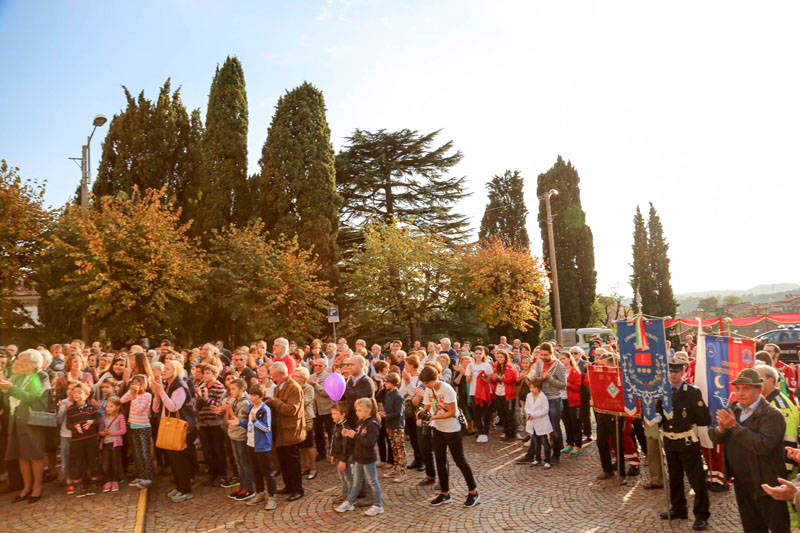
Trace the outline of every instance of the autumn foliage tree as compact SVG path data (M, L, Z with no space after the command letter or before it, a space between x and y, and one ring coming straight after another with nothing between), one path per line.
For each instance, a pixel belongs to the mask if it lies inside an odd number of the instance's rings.
M547 292L546 275L541 261L531 256L528 250L520 250L512 246L505 245L501 239L495 236L486 241L482 241L464 254L458 262L458 286L462 292L462 296L489 327L504 330L506 335L510 336L513 330L526 331L537 321L540 309L539 304Z
M114 342L131 342L142 336L168 334L170 326L178 322L176 317L182 306L195 302L208 269L204 254L187 235L188 224L180 224L180 210L164 200L165 189L150 189L142 194L135 185L130 195L123 193L102 198L97 208L86 212L71 204L66 207L47 246L44 273L46 278L48 269L58 272L60 281L50 285L47 296L57 304L85 311L92 328L105 330L106 336Z
M18 168L9 166L5 160L0 160L0 327L4 336L8 328L19 327L28 324L28 319L18 304L10 297L18 286L29 283L33 278L36 262L52 220L52 213L43 204L44 187L22 179ZM8 342L4 337L1 342Z
M207 300L221 312L208 313L218 321L220 317L226 317L228 324L218 324L216 338L246 341L254 339L281 335L297 339L310 338L318 333L317 328L324 316L332 292L327 281L319 279L321 266L309 250L300 249L296 238L290 239L283 237L273 241L265 238L264 223L254 223L243 227L229 227L212 233L210 250L211 272L207 289Z
M411 340L419 340L421 336L421 323L446 306L448 295L447 290L453 278L453 255L447 252L443 238L432 231L422 230L393 221L392 223L373 222L365 226L363 247L354 253L344 279L349 297L356 302L355 320L359 325L392 323L408 325Z

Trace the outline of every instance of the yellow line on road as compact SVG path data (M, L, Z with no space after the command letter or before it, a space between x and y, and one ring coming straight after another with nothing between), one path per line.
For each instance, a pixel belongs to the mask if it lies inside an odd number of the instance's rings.
M134 529L134 533L143 533L144 529L144 522L146 511L147 506L147 502L148 488L142 488L139 492L137 507L136 520Z

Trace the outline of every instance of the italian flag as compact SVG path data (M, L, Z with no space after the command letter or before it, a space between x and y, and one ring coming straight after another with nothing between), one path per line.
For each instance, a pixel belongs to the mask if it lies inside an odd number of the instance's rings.
M635 336L635 349L638 351L644 351L649 350L649 343L646 335L644 323L644 319L641 315L634 320Z

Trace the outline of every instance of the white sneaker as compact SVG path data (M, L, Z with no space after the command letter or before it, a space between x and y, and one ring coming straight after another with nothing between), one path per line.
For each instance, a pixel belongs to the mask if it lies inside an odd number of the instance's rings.
M276 510L277 504L276 500L274 496L270 496L267 498L267 502L265 506L265 510L268 511Z
M167 497L170 498L174 497L175 496L180 493L177 489L173 489L167 493Z
M383 507L381 507L373 505L364 513L367 516L375 516L379 514L382 514L384 511Z
M335 507L335 511L341 513L354 510L356 508L349 501L345 500L346 501L342 502L339 506Z
M171 498L171 501L178 503L186 501L193 498L194 497L193 493L180 493L179 491L179 493Z
M488 435L479 435L476 441L478 443L488 443L489 439L488 440Z
M544 469L549 469L551 468L551 464L547 462L545 462L543 466Z

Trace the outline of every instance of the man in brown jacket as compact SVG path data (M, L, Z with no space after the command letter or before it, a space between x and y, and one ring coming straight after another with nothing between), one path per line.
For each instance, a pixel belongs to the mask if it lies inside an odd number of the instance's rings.
M776 486L785 473L783 446L785 423L782 413L761 396L763 379L755 369L748 368L741 371L734 381L737 402L732 403L729 409L719 410L716 415L717 425L709 429L710 438L715 444L724 443L726 464L734 479L734 488L744 531L790 532L790 522L786 502L774 500L763 491L762 484Z
M274 362L270 368L270 376L276 386L273 398L265 398L265 402L272 412L273 427L275 448L285 487L278 491L279 494L289 494L288 502L300 499L303 495L299 444L304 441L306 436L302 387L289 376L287 366L282 362Z

